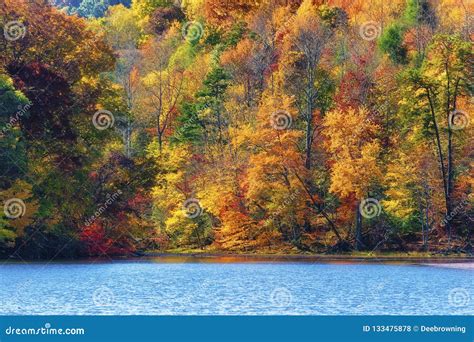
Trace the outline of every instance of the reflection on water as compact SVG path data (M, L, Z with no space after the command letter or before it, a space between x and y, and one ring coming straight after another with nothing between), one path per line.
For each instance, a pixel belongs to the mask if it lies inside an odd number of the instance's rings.
M472 270L397 264L366 264L341 261L334 263L299 262L282 259L226 257L212 258L169 257L159 258L114 261L48 263L8 263L0 266L0 314L103 314L126 315L130 314L159 315L321 315L354 314L432 315L474 314L474 279Z

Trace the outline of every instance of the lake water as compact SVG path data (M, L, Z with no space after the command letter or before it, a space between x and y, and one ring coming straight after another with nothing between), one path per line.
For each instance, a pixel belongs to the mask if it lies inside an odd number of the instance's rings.
M154 259L105 262L44 263L5 263L0 266L0 315L133 315L137 314L152 315L336 315L340 314L432 315L474 314L474 270L412 265L363 264L357 263L347 264L284 262L244 262L222 263L170 261L158 258Z

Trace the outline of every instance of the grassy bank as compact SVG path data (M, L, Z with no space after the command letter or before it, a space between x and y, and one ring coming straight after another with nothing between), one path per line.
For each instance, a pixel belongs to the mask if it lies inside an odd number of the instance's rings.
M290 253L281 253L259 252L249 253L208 251L196 249L174 249L165 251L147 251L143 256L150 257L168 257L213 259L244 260L293 261L369 261L378 262L382 261L403 262L407 261L414 262L474 262L474 255L461 253L445 255L426 252L356 252L336 254L314 254L291 251Z

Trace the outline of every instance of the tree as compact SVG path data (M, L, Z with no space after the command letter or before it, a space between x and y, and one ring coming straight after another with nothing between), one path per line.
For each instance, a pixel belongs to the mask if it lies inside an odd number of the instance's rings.
M317 8L311 4L311 1L304 1L298 11L292 26L294 31L288 36L288 43L296 53L296 56L292 62L295 67L296 71L294 82L295 90L299 100L299 107L301 110L301 115L305 123L305 149L306 153L305 166L309 171L312 166L312 157L313 143L315 134L314 123L314 117L318 99L321 95L317 86L317 81L318 65L322 57L326 47L334 35L337 27L345 25L346 19L345 15L340 9L323 6Z
M214 143L223 144L225 138L224 133L227 125L223 110L224 110L223 105L224 95L228 86L229 81L229 77L225 70L218 66L210 71L203 82L203 88L197 94L201 110L200 118L204 125L206 133L206 143Z
M141 81L140 107L142 112L147 116L147 121L151 122L154 127L159 149L161 152L163 145L163 141L166 134L171 135L169 130L173 125L173 121L177 115L178 104L182 98L184 90L185 75L180 66L171 64L170 59L171 56L170 51L171 45L165 41L156 43L152 42L145 52L145 65L143 69L146 74Z
M155 9L150 18L150 23L152 26L155 34L160 35L164 33L169 27L173 22L184 20L185 16L180 7L175 6L169 7L159 7Z
M400 221L401 231L411 233L421 231L423 248L428 250L429 238L434 229L433 225L438 215L436 209L442 202L442 194L437 191L439 184L436 161L432 157L432 151L428 143L421 141L419 136L414 132L409 132L398 140L400 148L395 151L387 167L387 171L384 177L387 188L385 192L386 199L382 203L384 210Z
M339 252L353 249L394 250L472 250L472 144L469 112L472 106L470 26L468 7L459 6L459 0L442 0L435 4L426 0L319 1L311 0L268 1L168 0L53 0L54 7L44 0L2 0L0 6L0 25L5 39L0 39L0 193L2 205L14 198L27 207L23 217L0 216L0 255L40 258L62 256L125 254L141 249L192 248L257 252Z
M354 202L355 212L355 250L361 249L364 245L362 238L362 215L360 207L361 202L366 199L373 185L381 177L381 171L378 160L381 146L377 138L379 127L367 109L363 108L355 109L351 108L344 111L336 109L328 113L324 120L324 134L327 139L327 149L331 156L331 180L330 191L338 195L341 200Z
M0 70L8 75L6 96L15 89L29 99L28 108L23 111L18 107L19 114L9 113L16 120L7 135L18 135L15 139L17 152L21 151L20 146L25 145L24 154L27 161L21 171L28 183L22 185L22 191L17 191L18 182L7 190L25 202L27 211L26 219L15 222L21 230L16 241L17 246L24 246L21 250L10 248L9 253L15 252L25 257L43 257L78 253L77 233L87 210L94 205L93 198L86 196L77 196L78 191L89 191L90 183L85 179L94 161L100 153L95 147L94 140L104 138L92 124L91 120L104 88L98 87L100 74L111 70L114 62L113 54L100 35L88 30L83 19L69 16L40 1L7 2L0 7L1 17L6 21L24 17L22 24L28 29L24 39L10 40L3 39L0 43L3 53L0 59ZM69 241L71 247L65 251L64 244Z
M16 193L22 187L31 189L30 185L23 180L24 177L23 170L27 168L27 157L26 150L22 135L19 129L19 122L22 116L28 116L29 100L21 92L16 90L13 86L13 81L5 75L0 75L0 152L0 196L3 200L1 203L5 206L7 201L17 196ZM14 243L15 238L21 235L21 230L28 221L15 222L2 214L0 220L0 254L3 254L6 249L11 248ZM23 198L25 199L32 194L24 193Z
M472 53L468 42L463 41L461 37L454 35L438 35L434 38L422 67L409 73L409 83L413 86L409 88L415 96L419 103L416 107L423 111L427 118L430 135L434 136L435 146L438 156L439 167L443 184L443 190L445 198L445 216L449 216L453 209L452 198L454 183L455 168L454 159L454 136L462 134L462 130L457 133L457 120L461 119L461 123L466 120L465 114L458 112L459 99L469 93L468 61L472 58ZM448 221L445 228L447 235L451 236L451 225ZM462 124L460 128L464 128Z
M253 233L247 231L247 237L252 234L256 236L263 234L268 237L273 236L272 241L278 241L279 236L294 242L300 240L303 212L301 202L304 198L299 180L295 174L301 175L300 153L297 149L297 143L302 134L296 130L292 129L292 119L295 115L294 100L290 97L281 93L277 94L265 93L258 111L255 125L250 125L232 131L233 145L237 148L253 151L249 158L245 182L246 186L245 197L248 202L248 207L256 208L249 213L253 213L255 229ZM249 229L249 217L245 226Z

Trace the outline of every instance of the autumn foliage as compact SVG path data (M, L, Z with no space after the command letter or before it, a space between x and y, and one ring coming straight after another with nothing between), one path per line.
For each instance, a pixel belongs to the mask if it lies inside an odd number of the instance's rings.
M472 24L471 5L459 0L389 1L219 1L215 0L165 1L138 0L91 4L74 1L56 1L55 7L45 1L7 0L0 3L0 26L7 28L13 22L19 26L0 39L0 200L20 198L27 210L20 218L0 217L0 254L29 257L122 255L148 250L194 250L274 253L289 252L333 253L353 250L459 252L472 252L472 75Z

